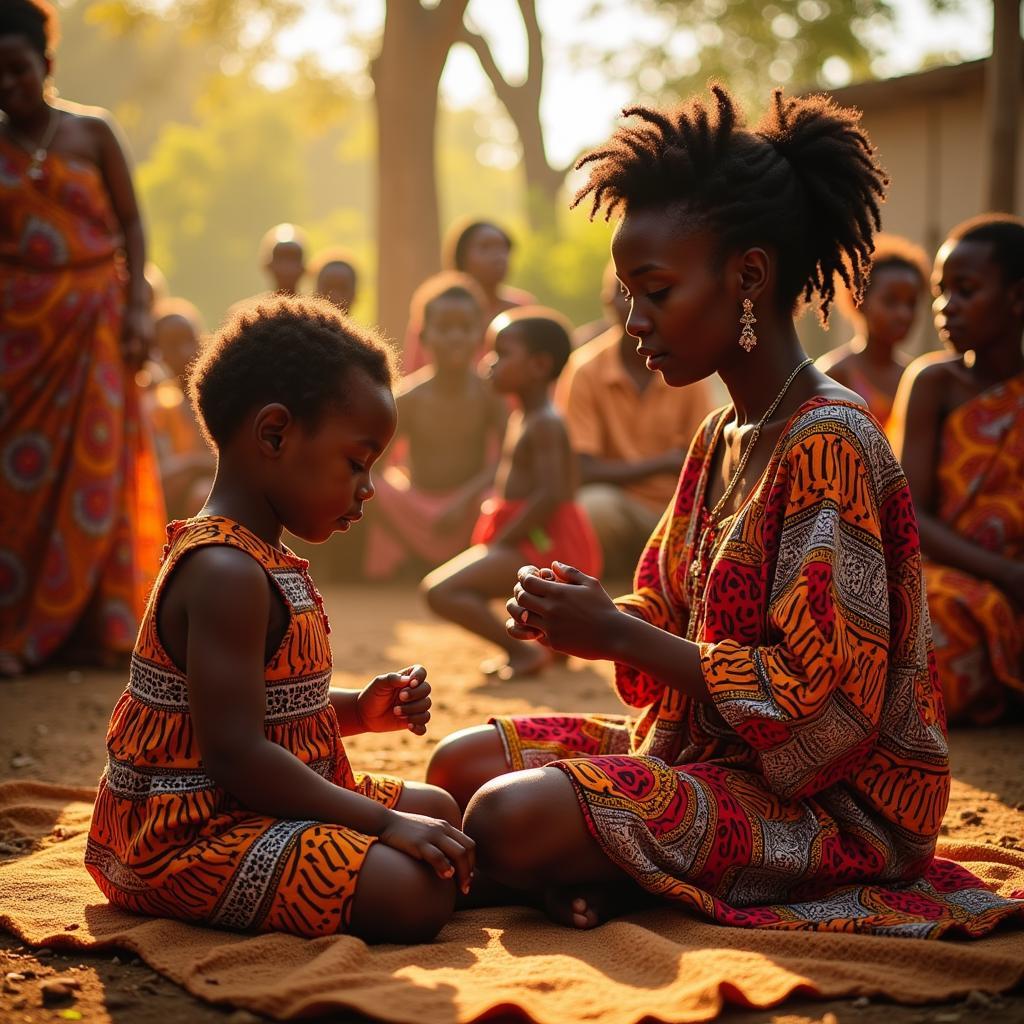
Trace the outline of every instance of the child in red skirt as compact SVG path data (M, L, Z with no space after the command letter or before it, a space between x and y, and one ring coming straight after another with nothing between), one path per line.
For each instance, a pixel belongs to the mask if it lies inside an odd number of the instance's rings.
M473 546L426 577L422 585L427 602L436 613L497 644L506 655L481 666L504 679L537 673L552 659L546 648L514 639L507 634L503 622L491 609L490 602L507 594L521 564L545 566L556 560L577 566L589 574L599 574L601 557L597 539L583 512L573 499L577 484L575 461L563 421L550 400L550 387L563 368L571 350L569 327L556 312L538 307L525 307L499 315L491 324L492 346L490 378L495 390L514 399L517 407L509 421L495 484L496 496L484 503L472 536Z

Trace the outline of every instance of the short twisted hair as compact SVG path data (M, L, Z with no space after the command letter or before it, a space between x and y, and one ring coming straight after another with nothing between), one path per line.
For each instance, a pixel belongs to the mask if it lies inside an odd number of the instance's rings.
M1006 284L1024 279L1024 219L1009 214L989 213L977 216L961 223L952 229L948 239L955 241L974 241L991 244L994 262L1002 268Z
M189 371L189 396L208 441L219 450L230 440L251 410L277 401L288 408L293 417L308 429L315 429L328 407L344 407L354 371L360 371L377 384L391 388L395 374L394 357L389 348L326 300L318 297L276 296L239 309L209 341Z
M624 116L640 118L641 124L619 127L606 145L581 157L576 168L590 167L589 179L574 196L573 207L590 196L592 218L604 207L606 220L618 211L678 203L720 238L719 255L753 244L772 246L777 255L777 299L792 309L801 297L810 302L817 292L821 320L826 323L838 275L858 300L862 295L888 181L875 158L874 149L859 123L860 113L836 106L827 96L788 98L775 89L770 108L755 130L745 129L733 98L722 85L711 84L711 104L698 97L669 111L636 106L625 109Z

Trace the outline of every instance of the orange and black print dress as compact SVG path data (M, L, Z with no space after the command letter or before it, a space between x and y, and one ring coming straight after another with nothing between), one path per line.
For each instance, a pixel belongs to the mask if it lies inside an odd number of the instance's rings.
M86 866L107 898L118 907L139 913L207 923L222 927L316 936L346 931L361 867L374 838L344 826L313 821L274 819L247 809L205 774L189 710L186 677L165 651L157 631L157 610L166 583L183 557L204 545L225 544L246 552L259 562L289 610L290 622L280 645L266 666L265 737L288 750L321 776L392 808L402 790L401 779L352 772L329 696L332 667L327 621L304 559L267 544L238 523L218 516L171 523L164 559L133 653L128 686L114 709L107 735L108 761L99 785L86 854Z

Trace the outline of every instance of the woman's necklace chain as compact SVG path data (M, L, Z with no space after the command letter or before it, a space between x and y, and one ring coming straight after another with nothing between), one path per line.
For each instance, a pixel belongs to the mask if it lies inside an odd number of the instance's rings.
M42 177L42 165L46 158L50 146L56 133L59 117L54 109L50 107L48 120L46 129L37 143L13 129L8 118L4 122L8 132L15 142L29 154L31 158L26 174L30 179L37 180Z
M749 442L742 453L740 460L723 494L709 514L709 518L713 521L717 519L736 486L741 478L764 425L774 413L785 396L789 388L799 373L807 366L813 362L813 358L809 357L804 360L793 370L772 402L757 422L752 430Z
M691 598L690 624L694 625L699 617L696 613L698 604L702 599L700 594L702 577L706 574L708 557L713 548L718 518L741 478L764 425L772 416L785 396L790 386L801 371L814 361L809 356L793 370L772 402L754 426L749 441L742 454L737 467L730 479L722 496L711 510L702 512L702 523L698 543L690 564Z

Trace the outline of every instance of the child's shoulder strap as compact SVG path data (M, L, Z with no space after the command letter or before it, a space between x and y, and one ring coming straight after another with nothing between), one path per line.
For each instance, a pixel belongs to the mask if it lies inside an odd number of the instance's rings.
M165 568L169 570L180 559L197 548L216 545L226 545L240 550L250 555L265 569L269 571L282 565L288 558L285 552L274 547L234 520L219 516L208 516L188 520L172 522L168 528L168 542L164 554Z

